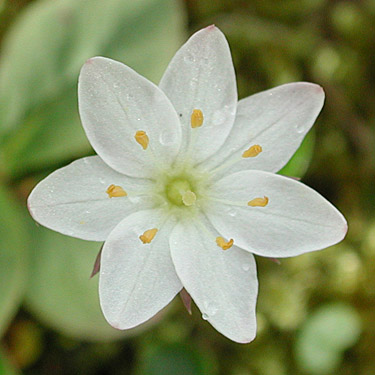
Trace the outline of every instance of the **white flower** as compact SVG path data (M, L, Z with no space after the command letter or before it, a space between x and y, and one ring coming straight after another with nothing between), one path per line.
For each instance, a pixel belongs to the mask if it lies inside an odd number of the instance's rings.
M109 323L118 329L130 329L148 320L164 307L185 287L206 319L222 334L235 341L243 343L253 341L256 331L255 308L258 288L255 262L252 253L267 257L288 257L324 248L342 240L347 230L346 220L332 205L316 192L298 181L276 174L289 160L314 122L323 105L324 93L318 85L303 82L287 84L249 97L237 102L236 81L229 48L224 36L214 25L195 33L173 58L158 87L123 64L103 57L92 58L83 66L79 81L79 110L86 134L98 156L86 157L54 172L36 187L29 197L29 209L36 221L58 232L86 240L105 241L101 258L99 290L102 310Z

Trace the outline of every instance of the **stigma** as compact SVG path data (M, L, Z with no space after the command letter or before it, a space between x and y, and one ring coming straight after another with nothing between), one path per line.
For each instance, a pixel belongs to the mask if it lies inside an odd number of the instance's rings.
M185 206L191 206L195 204L197 198L196 197L195 193L189 190L190 191L186 191L182 196L182 201Z
M224 250L226 250L232 247L234 242L233 238L228 241L224 241L226 240L222 237L217 237L216 240L217 245L223 249Z
M259 145L254 145L250 147L250 148L243 152L242 157L244 158L255 157L262 152L262 147Z
M142 244L147 244L151 242L154 238L156 234L158 231L158 229L154 228L152 229L146 230L143 234L139 236L139 239L144 243Z
M112 184L107 188L106 193L108 194L109 198L118 197L123 197L127 196L127 194L125 190L120 186Z

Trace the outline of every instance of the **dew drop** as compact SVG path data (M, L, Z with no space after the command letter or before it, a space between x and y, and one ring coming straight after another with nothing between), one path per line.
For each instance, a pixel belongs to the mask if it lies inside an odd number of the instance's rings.
M299 124L301 125L297 125L296 124L295 129L297 132L298 133L300 134L304 132L305 131L305 127L304 124Z
M250 265L245 263L245 264L242 265L242 269L245 271L249 271L250 269Z
M175 135L171 132L167 130L165 130L160 133L159 140L160 144L164 146L168 146L173 144L175 140Z
M205 313L203 313L202 316L203 320L208 320L209 316Z
M206 312L202 315L207 315L207 317L210 316L214 316L218 310L216 306L211 303L207 302L204 302L204 308Z
M228 210L228 215L232 217L235 217L237 214L238 213L234 210L230 210L229 212Z
M128 196L128 200L129 199L131 203L136 204L140 203L142 199L140 196Z
M105 183L105 179L103 178L99 178L99 182L102 184L104 184Z
M186 63L190 64L194 62L195 60L195 59L194 55L190 54L188 54L183 57L185 58L183 58Z
M208 65L210 61L211 60L207 57L205 57L201 60L203 64Z
M222 124L225 120L225 115L223 111L222 110L218 110L214 112L212 120L213 125L218 125Z
M190 80L189 85L193 88L197 87L198 83L198 78L196 77L194 77Z

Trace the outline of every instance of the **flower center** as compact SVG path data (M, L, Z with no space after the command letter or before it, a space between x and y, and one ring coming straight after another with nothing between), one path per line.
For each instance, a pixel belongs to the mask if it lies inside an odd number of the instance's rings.
M196 200L196 194L192 191L192 187L189 181L185 179L180 178L176 178L169 182L166 186L166 196L170 203L177 206L191 206L195 204Z

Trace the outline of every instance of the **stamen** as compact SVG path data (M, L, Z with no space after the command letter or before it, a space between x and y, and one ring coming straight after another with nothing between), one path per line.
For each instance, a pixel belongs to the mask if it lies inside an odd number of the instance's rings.
M138 131L137 131L134 137L137 142L141 145L144 150L146 150L148 146L149 143L149 139L145 131L140 130Z
M269 198L265 196L262 198L258 197L248 202L248 206L255 207L263 207L267 206L268 202L269 202Z
M191 115L191 126L192 128L196 128L202 126L204 118L203 115L202 111L199 109L194 109Z
M127 196L127 194L125 190L120 186L119 186L112 184L107 188L106 193L108 194L109 198L118 197L122 197Z
M182 196L182 200L185 206L191 206L195 204L196 200L196 196L194 192L190 191L186 191Z
M233 238L228 241L224 241L226 240L222 237L217 237L216 240L217 245L223 249L223 250L227 250L227 249L231 248L234 242Z
M139 236L139 238L144 244L149 243L153 240L155 236L158 231L158 229L154 228L152 229L146 230L143 234Z
M243 152L242 157L244 158L255 157L260 153L262 152L262 147L259 145L253 145L247 150Z

